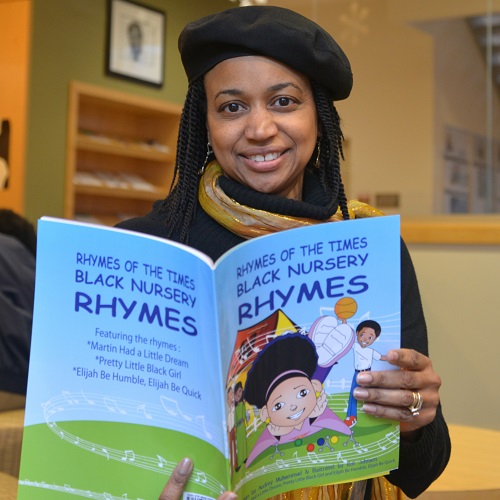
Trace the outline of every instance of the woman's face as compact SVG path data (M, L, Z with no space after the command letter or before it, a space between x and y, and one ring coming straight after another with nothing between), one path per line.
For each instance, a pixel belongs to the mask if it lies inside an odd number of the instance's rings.
M227 176L258 191L294 199L301 200L304 169L314 152L318 134L318 124L316 108L309 80L298 72L274 60L260 56L247 56L224 60L205 75L205 86L207 98L207 124L209 137L215 156Z

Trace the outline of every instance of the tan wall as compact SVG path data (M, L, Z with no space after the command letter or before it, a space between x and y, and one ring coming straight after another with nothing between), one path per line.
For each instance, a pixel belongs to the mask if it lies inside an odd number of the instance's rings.
M331 33L350 58L354 76L354 88L348 100L336 103L343 121L343 130L349 141L350 197L369 196L373 203L376 194L395 193L400 195L400 208L393 211L408 216L430 215L441 209L443 128L448 125L484 133L486 125L486 89L485 64L463 21L465 16L485 13L487 3L483 0L427 0L416 2L409 0L371 0L367 2L350 2L346 0L310 2L299 0L270 0L272 4L293 8L315 20ZM500 118L500 104L496 95L493 104L497 123ZM500 0L492 0L492 7L500 12ZM498 126L496 138L500 138Z
M23 213L24 209L25 153L26 120L29 47L30 0L19 0L12 2L0 1L0 17L1 21L0 38L0 120L5 119L10 121L10 134L9 157L10 176L7 190L0 191L0 208L9 208L19 213Z
M443 379L441 394L445 415L450 423L500 430L500 400L497 396L500 371L496 345L496 327L499 317L500 247L488 247L428 245L411 245L410 250L417 273L428 327L430 352L434 367Z

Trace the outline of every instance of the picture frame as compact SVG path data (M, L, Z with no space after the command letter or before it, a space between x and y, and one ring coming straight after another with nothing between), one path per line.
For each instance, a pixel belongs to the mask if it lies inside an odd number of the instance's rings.
M107 30L106 75L125 79L160 88L164 85L164 76L166 16L164 11L129 0L108 0Z

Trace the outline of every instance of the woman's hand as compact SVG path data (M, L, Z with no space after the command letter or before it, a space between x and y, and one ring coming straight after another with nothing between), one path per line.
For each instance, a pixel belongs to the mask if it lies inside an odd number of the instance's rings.
M192 459L184 458L174 469L167 483L159 497L159 500L178 500L182 498L183 492L186 484L193 469L193 464ZM226 492L217 499L220 500L234 500L238 497L232 492Z
M410 440L416 436L416 431L434 420L439 402L439 389L441 385L441 379L433 369L431 361L427 356L410 349L390 350L387 354L387 361L393 365L400 367L400 370L377 371L368 371L359 373L356 380L360 386L354 390L354 398L364 401L363 410L368 414L400 421L400 428L403 439ZM415 416L409 408L415 401L414 394L419 393L422 399L422 407Z

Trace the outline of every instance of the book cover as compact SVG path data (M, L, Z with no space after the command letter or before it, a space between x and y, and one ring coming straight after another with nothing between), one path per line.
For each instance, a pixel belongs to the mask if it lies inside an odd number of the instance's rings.
M196 464L184 498L193 499L215 498L227 489L234 489L242 499L259 499L301 487L342 482L384 474L398 466L399 430L395 422L368 417L350 397L353 378L360 363L368 369L390 369L382 357L390 349L400 347L400 260L399 217L393 216L318 225L279 233L245 242L222 256L217 263L193 249L161 239L117 229L47 218L39 222L34 324L18 499L93 498L156 499L177 461L188 455Z

